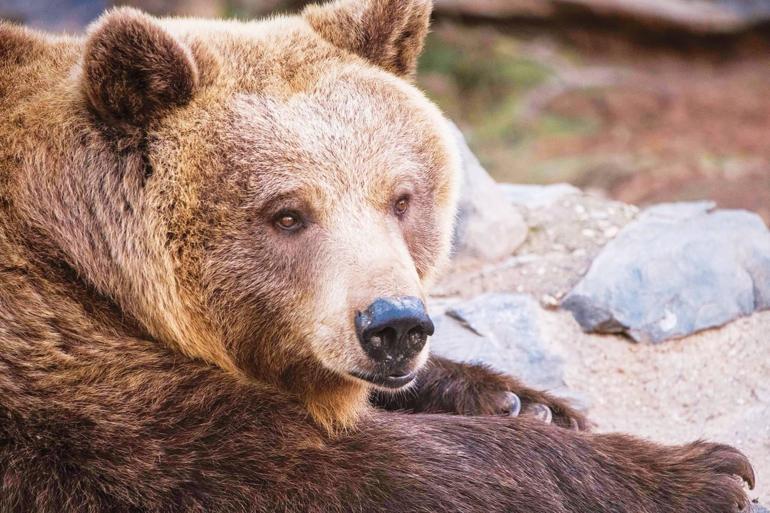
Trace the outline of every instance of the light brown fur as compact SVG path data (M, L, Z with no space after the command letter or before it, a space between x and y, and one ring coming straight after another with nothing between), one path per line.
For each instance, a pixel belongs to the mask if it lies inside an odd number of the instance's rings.
M302 257L313 266L293 273L306 273L303 291L285 290L275 302L291 304L303 318L288 322L278 347L306 360L292 365L293 383L280 383L305 396L311 412L327 426L349 426L365 405L368 387L333 374L345 365L361 365L357 340L349 322L352 311L363 309L378 295L424 295L424 285L446 257L455 191L456 158L437 110L415 89L363 60L328 43L311 28L325 11L311 6L305 18L281 18L248 24L177 19L159 23L129 9L109 15L90 30L88 38L51 41L37 34L37 44L62 53L61 59L43 64L46 76L59 78L46 89L55 99L12 90L9 95L21 99L10 114L25 119L23 131L7 126L1 130L17 143L8 152L25 156L10 192L22 217L47 237L72 267L146 326L150 334L189 356L200 358L247 378L279 383L288 357L275 355L276 343L243 339L262 329L246 317L223 317L235 308L230 298L212 299L212 290L237 274L233 268L219 277L206 266L244 265L205 246L205 238L232 233L240 219L232 215L247 201L267 201L279 191L294 187L294 199L315 200L319 226L336 233L324 255ZM356 42L355 53L386 55L391 70L411 74L423 37L401 40L398 35L414 22L427 27L427 1L398 8L396 2L380 3L404 19L382 40ZM399 175L406 191L422 186L425 219L416 220L402 238L386 220L373 217L387 212ZM83 213L69 194L71 190L99 210ZM107 168L118 168L122 183L112 182ZM205 61L197 63L195 50L205 48ZM381 19L378 12L368 14L362 24ZM388 147L370 147L371 141L389 140ZM327 356L332 360L320 368L314 359ZM96 199L107 194L114 199L101 206ZM345 298L348 290L366 291L358 296ZM94 127L91 116L99 118L106 128ZM10 68L4 76L17 76L22 70ZM132 80L148 82L135 92ZM151 165L152 179L145 178L145 164ZM362 93L370 98L362 112ZM29 134L45 134L42 142ZM333 8L347 10L347 2ZM142 72L158 68L162 74ZM341 197L348 203L333 205Z

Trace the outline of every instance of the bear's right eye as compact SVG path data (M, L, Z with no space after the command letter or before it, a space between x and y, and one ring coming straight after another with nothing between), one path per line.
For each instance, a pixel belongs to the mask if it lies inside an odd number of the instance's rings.
M285 211L279 213L274 220L275 225L281 230L290 232L298 230L302 227L302 222L301 217L298 213L290 211Z

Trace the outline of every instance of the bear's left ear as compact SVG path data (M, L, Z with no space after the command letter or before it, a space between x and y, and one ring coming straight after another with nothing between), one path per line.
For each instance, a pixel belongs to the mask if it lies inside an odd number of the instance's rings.
M397 75L406 78L411 78L415 73L418 57L422 51L429 27L432 8L432 0L339 0L323 6L312 5L303 10L303 16L318 33L336 46L348 50Z
M161 111L187 103L192 97L198 81L198 70L190 50L150 17L137 10L129 8L120 8L107 13L92 29L86 43L83 64L83 88L88 102L103 121L126 129L143 127Z

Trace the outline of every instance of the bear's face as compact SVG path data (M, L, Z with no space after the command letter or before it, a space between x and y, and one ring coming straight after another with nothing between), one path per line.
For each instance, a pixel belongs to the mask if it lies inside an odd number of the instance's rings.
M430 322L424 311L425 285L446 253L453 205L454 163L438 114L409 86L383 72L349 64L334 64L304 89L284 98L262 93L237 92L224 102L224 107L202 131L209 142L162 137L157 139L178 145L182 161L196 161L200 176L208 176L197 187L196 209L189 218L207 221L195 229L205 234L206 248L202 256L187 248L180 270L201 269L189 282L200 284L207 311L216 318L224 339L239 368L261 377L277 373L280 380L297 379L298 366L318 362L321 368L349 379L362 379L391 389L407 385L427 357ZM365 333L367 322L385 322L380 331L404 329L403 333L381 333L378 348ZM377 301L398 317L394 322L369 318ZM196 116L194 101L185 116Z
M98 281L104 271L90 271L86 262L75 267L112 295L156 337L231 370L317 398L322 389L377 386L395 389L408 385L428 355L427 339L433 328L424 307L425 287L447 256L455 205L457 162L451 136L439 111L408 83L429 24L430 0L341 0L322 7L310 7L300 16L253 23L153 19L129 8L113 11L94 26L86 43L82 66L82 92L98 131L118 157L126 215L139 220L109 234L111 260L120 260L120 279Z

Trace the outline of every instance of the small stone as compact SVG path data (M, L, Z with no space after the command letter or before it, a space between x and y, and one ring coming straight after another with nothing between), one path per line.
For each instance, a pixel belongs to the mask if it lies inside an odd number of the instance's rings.
M549 308L554 308L558 307L560 303L558 299L552 295L548 294L544 294L540 300L541 304Z

